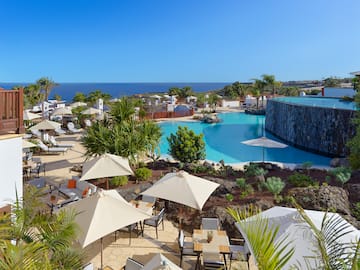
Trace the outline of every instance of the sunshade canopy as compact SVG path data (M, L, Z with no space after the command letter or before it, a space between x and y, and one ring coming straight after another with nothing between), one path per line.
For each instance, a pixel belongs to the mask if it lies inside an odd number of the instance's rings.
M24 111L23 114L23 120L31 120L41 118L41 116L37 114L29 112L30 111Z
M100 190L93 195L65 206L65 208L74 210L78 214L75 219L75 221L79 226L81 230L78 239L81 246L85 247L91 243L119 229L140 221L149 218L150 216L132 206L123 199L122 200L118 198L116 190L107 190L109 191Z
M60 115L72 115L72 113L71 109L70 109L66 107L60 107L62 108L58 108L54 110L52 114L53 116Z
M128 159L116 155L108 154L104 154L100 156L88 161L83 164L83 172L80 181L85 180L110 177L125 175L132 175L133 173L132 169L131 169L129 164Z
M101 110L94 108L90 107L92 108L85 109L85 110L81 112L81 114L85 115L89 115L100 114L103 112Z
M54 130L60 128L61 124L53 121L48 120L44 120L34 126L29 129L31 130Z
M28 141L24 140L22 140L22 147L23 149L30 148L38 146Z
M74 108L82 106L87 106L87 103L83 102L75 102L69 105L71 106L69 107Z
M270 148L286 148L287 146L288 145L272 140L265 137L260 137L260 138L244 141L241 143L252 146L256 146Z
M219 185L219 184L213 182L196 176L191 175L184 171L179 171L181 172L169 173L167 174L153 185L153 186L141 193L142 194L164 199L172 201L189 206L193 208L201 210L203 206L211 194Z
M248 242L247 236L240 224L252 226L250 224L260 217L268 219L269 227L274 226L280 226L278 234L275 240L276 243L282 240L287 234L290 245L284 249L286 253L290 248L294 247L295 251L292 257L282 269L291 269L291 266L295 265L299 266L299 262L302 267L306 268L306 263L305 258L312 258L310 257L318 258L318 254L315 253L317 249L315 245L315 238L309 226L302 218L295 208L280 207L276 206L244 220L239 224L238 222L236 226L243 236L246 242ZM342 226L342 224L348 224L351 233L344 236L339 239L339 242L346 243L354 242L360 238L360 231L351 225L343 218L341 222L338 226ZM318 229L321 229L322 221L326 212L310 210L305 210L306 213ZM311 259L307 262L313 267L310 269L315 269L318 261ZM327 213L329 219L334 216L341 217L338 213ZM251 246L249 246L250 251L252 252Z
M161 270L159 269L168 270L180 270L182 269L170 260L167 257L160 253L154 255L150 261L146 263L142 269L145 270Z
M161 96L157 95L153 95L151 96L150 97L150 98L159 99L161 99Z

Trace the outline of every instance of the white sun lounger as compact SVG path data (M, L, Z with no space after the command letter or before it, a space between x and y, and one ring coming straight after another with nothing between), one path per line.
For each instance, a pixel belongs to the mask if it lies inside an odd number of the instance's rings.
M55 137L51 136L49 138L49 142L55 147L71 148L75 145L73 144L69 144L63 143L59 144L56 140Z
M72 122L68 122L67 125L68 129L70 133L80 133L83 131L80 129L75 128L74 123Z
M37 140L38 144L39 148L40 147L43 152L52 153L65 153L68 149L69 148L55 147L49 147L44 144L41 140Z
M66 134L66 131L62 130L64 129L59 128L54 130L56 135L58 135L58 136Z

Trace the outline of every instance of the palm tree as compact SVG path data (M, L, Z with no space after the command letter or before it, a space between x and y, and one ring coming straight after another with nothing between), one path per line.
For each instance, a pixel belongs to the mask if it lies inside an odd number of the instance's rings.
M256 261L259 270L281 270L283 267L290 259L294 253L294 247L285 252L285 249L290 245L285 236L275 244L275 240L279 232L279 226L275 227L269 225L268 219L262 218L258 215L254 216L251 222L241 222L245 219L256 214L260 211L252 206L249 209L240 211L239 209L230 208L226 208L228 215L229 213L240 226L247 238L248 244L252 251Z
M47 77L43 77L39 79L38 79L36 83L40 88L42 92L44 95L44 100L47 101L49 97L51 90L56 86L58 86L58 84L54 82L54 81Z
M83 264L83 255L82 251L73 248L73 243L76 237L77 229L76 225L74 221L75 213L69 212L62 210L56 215L51 215L49 211L45 211L43 204L39 199L43 190L40 191L33 187L29 187L24 189L24 196L23 200L17 199L12 208L12 212L11 216L0 217L0 252L1 256L0 265L0 269L50 269L80 269Z
M131 99L124 97L119 101L115 102L111 107L110 114L113 118L115 122L120 123L124 121L129 121L132 116L134 116L135 112L135 108L134 103Z
M44 95L45 94L41 93L41 87L37 84L30 84L24 88L24 97L25 107L27 108L31 108L36 105L43 100L44 100Z
M272 95L276 94L275 93L275 76L273 75L264 74L263 76L262 74L262 80L264 84L264 87L269 87L271 90Z
M357 270L360 266L360 239L357 240L357 243L343 243L338 240L352 232L349 224L343 222L343 219L339 216L335 216L329 217L326 212L322 221L321 227L319 230L300 205L293 201L293 204L297 209L302 218L309 226L315 237L315 243L314 248L319 252L319 256L315 258L307 258L307 262L313 259L320 260L320 265L318 265L317 269L330 270L348 270L346 269Z

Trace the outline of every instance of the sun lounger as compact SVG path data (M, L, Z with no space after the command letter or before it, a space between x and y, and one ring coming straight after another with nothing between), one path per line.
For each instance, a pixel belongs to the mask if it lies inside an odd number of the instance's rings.
M49 142L55 147L71 148L75 145L73 144L69 144L63 143L59 144L56 140L55 137L51 136L49 138Z
M31 130L31 134L32 133L34 137L41 139L42 135L40 131L38 130Z
M37 140L38 144L38 145L43 152L52 153L65 153L68 149L69 148L53 147L49 147L44 144L41 140Z
M80 129L75 128L74 123L72 122L68 122L67 125L68 129L70 133L80 133L83 131Z
M58 136L66 134L66 131L62 130L64 129L59 128L54 130L56 135Z

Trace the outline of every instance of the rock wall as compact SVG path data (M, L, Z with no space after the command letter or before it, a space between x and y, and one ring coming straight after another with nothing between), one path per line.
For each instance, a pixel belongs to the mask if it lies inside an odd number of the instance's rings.
M355 135L355 127L351 119L355 117L355 111L329 108L315 107L282 102L273 100L268 100L266 111L266 122L265 126L266 130L289 143L289 144L302 149L332 157L343 157L348 154L348 150L346 146L347 140Z

